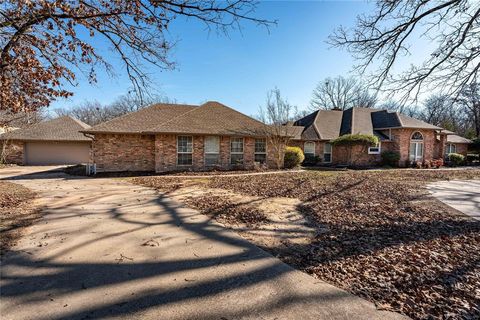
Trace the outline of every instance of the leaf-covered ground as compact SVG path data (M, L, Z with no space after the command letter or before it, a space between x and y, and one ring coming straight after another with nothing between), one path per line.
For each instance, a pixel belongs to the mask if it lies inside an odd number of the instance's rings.
M20 185L13 183L2 181L0 181L0 241L1 245L0 247L2 254L13 246L20 236L23 228L33 223L39 217L39 211L34 207L32 202L35 197L35 193Z
M230 190L239 193L267 198L276 197L298 198L302 201L298 209L318 223L319 231L316 237L304 245L295 247L295 256L284 257L284 260L326 281L372 301L380 308L401 312L415 319L480 319L480 222L461 215L430 196L424 185L430 181L454 179L480 179L480 170L389 170L382 171L311 172L239 177L214 177L197 181L184 179L144 178L143 183L166 191L181 188L186 184L199 183L205 187ZM199 208L204 211L209 209L222 211L221 217L239 215L232 206L225 205L222 199L214 199L202 204L212 208Z

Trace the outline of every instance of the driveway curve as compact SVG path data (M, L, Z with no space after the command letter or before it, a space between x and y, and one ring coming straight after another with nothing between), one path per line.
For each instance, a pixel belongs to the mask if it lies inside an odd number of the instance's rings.
M480 180L453 180L451 181L441 181L430 184L428 188L434 197L457 210L478 220L480 220Z
M125 179L73 177L49 168L17 167L0 169L0 178L13 180L39 193L39 205L43 206L43 218L27 230L26 234L16 247L2 258L0 287L2 319L87 319L92 318L133 319L402 319L407 318L399 314L377 310L373 304L294 269L202 215L148 188L129 184Z

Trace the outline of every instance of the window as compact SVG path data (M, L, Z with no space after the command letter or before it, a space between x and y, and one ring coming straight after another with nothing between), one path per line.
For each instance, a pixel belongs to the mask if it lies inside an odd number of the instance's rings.
M305 156L314 157L315 155L315 142L310 142L308 141L304 143L304 152Z
M243 138L231 138L230 143L231 163L232 164L236 165L241 164L243 164Z
M255 150L254 161L260 163L266 163L266 139L261 138L259 139L255 139Z
M323 160L325 163L330 163L332 160L332 145L329 143L325 143L324 147L324 151Z
M456 153L456 145L454 144L447 144L446 149L446 155L450 154L451 153Z
M193 140L192 136L178 136L177 139L177 164L180 165L192 165Z
M379 141L379 144L377 146L373 147L369 147L368 150L368 154L380 154L381 150L381 146Z
M419 132L417 131L412 134L410 142L409 155L409 160L412 161L421 161L423 158L423 135Z
M205 139L204 145L205 151L205 165L207 166L211 166L218 165L220 161L220 138L217 136L207 136Z

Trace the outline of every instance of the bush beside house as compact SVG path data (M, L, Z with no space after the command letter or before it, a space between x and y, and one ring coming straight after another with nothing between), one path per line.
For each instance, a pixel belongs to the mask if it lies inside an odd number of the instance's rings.
M400 155L398 152L394 151L385 151L381 153L382 161L382 165L390 166L393 167L397 167L400 159Z
M299 166L305 159L305 157L303 151L298 147L286 147L285 151L284 160L284 167L287 168L293 168Z

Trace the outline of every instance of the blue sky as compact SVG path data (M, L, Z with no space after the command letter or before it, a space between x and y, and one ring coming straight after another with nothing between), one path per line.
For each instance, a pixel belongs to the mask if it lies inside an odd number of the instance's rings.
M242 23L242 32L235 30L230 32L228 36L206 31L204 25L193 20L177 20L170 27L170 36L179 40L171 53L171 59L178 64L174 71L164 71L148 68L152 73L155 86L161 94L182 103L198 104L208 100L217 100L247 114L255 114L259 106L265 102L267 90L278 87L286 98L301 109L308 106L312 91L319 81L329 76L348 75L353 63L348 53L329 46L326 42L329 34L339 25L352 26L357 15L368 11L372 5L362 1L261 1L255 16L278 21L278 25L272 26L268 32L265 28L246 22ZM97 85L92 86L84 79L80 79L78 86L70 89L76 94L72 98L55 102L50 109L69 107L85 100L97 100L102 103L108 103L127 91L131 85L119 60L106 48L101 48L104 57L114 65L118 77L112 79L100 70Z

